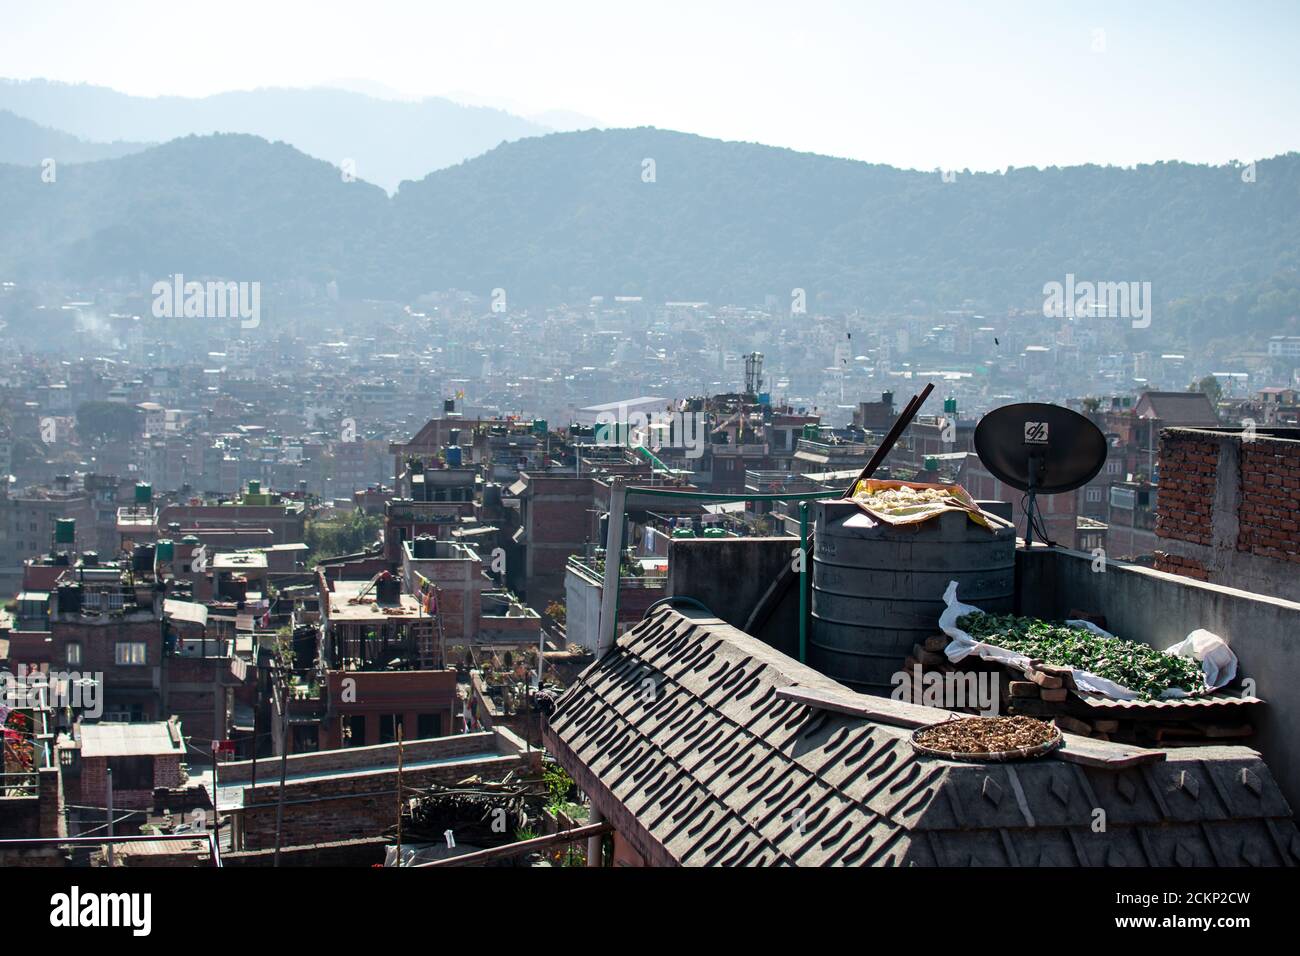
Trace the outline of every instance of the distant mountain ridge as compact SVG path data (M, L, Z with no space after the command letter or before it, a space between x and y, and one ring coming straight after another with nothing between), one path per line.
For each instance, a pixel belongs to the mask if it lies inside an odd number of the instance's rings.
M42 164L46 159L53 159L58 163L74 163L116 158L141 151L155 144L131 142L90 142L56 129L49 128L5 110L0 110L0 163L29 166Z
M1162 163L1129 169L1090 166L944 176L653 129L558 133L504 144L482 156L404 184L394 197L365 182L344 182L337 169L282 144L243 135L187 137L131 156L68 168L56 187L42 186L30 170L0 169L0 278L69 277L89 281L115 276L220 275L238 279L336 281L343 297L408 297L431 289L506 290L512 303L575 301L592 294L643 295L653 300L760 301L772 294L785 309L793 289L804 289L810 309L846 307L872 310L1041 308L1044 283L1065 281L1152 282L1157 324L1203 322L1206 335L1291 322L1300 314L1300 153L1259 161L1251 182L1240 167ZM1162 308L1178 299L1193 306Z
M404 179L414 179L480 154L506 141L548 133L550 128L496 109L462 105L440 97L411 102L378 98L361 93L325 88L299 89L270 88L222 93L200 98L131 96L105 87L38 80L22 81L0 81L0 109L87 140L106 142L118 140L163 142L193 134L244 133L289 143L303 153L339 165L349 160L358 177L393 191Z

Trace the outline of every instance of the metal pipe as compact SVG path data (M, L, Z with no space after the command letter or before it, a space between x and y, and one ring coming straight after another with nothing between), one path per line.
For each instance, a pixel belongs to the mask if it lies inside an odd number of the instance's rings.
M859 475L842 494L844 498L852 497L854 490L859 482L872 476L882 463L932 392L934 387L933 383L927 383L921 393L912 397L884 437L880 445Z
M281 759L279 791L277 801L276 824L276 837L273 863L273 867L279 867L281 853L285 794L287 773L289 706L287 684L281 665L277 669L277 678L280 690L281 712Z
M627 490L622 476L614 476L611 480L603 586L597 643L595 656L599 659L614 645L617 635L617 614L620 564L623 541L623 530Z
M506 859L590 838L593 833L599 835L612 829L608 823L598 823L585 825L528 840L472 852L424 863L412 864L417 868L476 866L502 859Z
M114 866L114 855L112 839L114 835L113 802L113 773L110 766L106 771L107 787L106 791L107 815L107 834L109 841L106 846L107 854L107 862L109 867Z
M603 838L603 833L595 833L588 838L586 853L587 867L601 867L603 863L603 854L602 850ZM589 806L588 820L589 824L598 824L604 821L603 815L593 806Z
M807 553L808 535L808 501L801 501L799 505L800 517L800 567L798 583L799 589L799 662L807 663L807 619L808 615L807 600L807 569L808 557Z
M822 492L800 493L796 492L767 494L727 494L708 492L699 492L677 491L668 489L640 487L630 487L626 489L627 495L634 498L647 497L674 498L716 503L731 503L757 501L768 501L779 502L800 499L816 500L845 497L845 493L836 489Z

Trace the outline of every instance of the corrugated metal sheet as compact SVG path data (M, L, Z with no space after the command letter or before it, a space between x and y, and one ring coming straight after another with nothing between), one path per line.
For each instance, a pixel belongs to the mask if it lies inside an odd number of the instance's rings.
M81 753L83 758L168 755L178 751L179 747L170 732L168 723L163 722L147 723L105 723L83 724L80 731Z
M1223 694L1178 699L1174 698L1154 701L1132 700L1116 700L1073 692L1076 698L1093 709L1104 710L1116 709L1128 711L1142 711L1149 710L1165 712L1191 710L1239 710L1261 705L1266 702L1258 697Z
M165 599L164 604L164 612L167 617L177 621L205 626L208 619L208 610L205 605L172 599Z

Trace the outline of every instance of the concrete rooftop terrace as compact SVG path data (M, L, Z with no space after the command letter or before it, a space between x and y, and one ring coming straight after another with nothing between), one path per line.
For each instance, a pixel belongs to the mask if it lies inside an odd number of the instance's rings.
M376 600L376 589L372 588L366 596L356 603L358 596L368 585L368 581L334 581L329 596L329 617L332 623L369 622L397 619L413 619L426 617L418 601L411 595L404 592L399 596L399 605L379 605Z

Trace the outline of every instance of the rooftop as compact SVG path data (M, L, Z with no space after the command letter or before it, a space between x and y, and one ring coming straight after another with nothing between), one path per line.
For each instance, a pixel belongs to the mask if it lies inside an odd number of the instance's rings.
M178 728L170 722L132 723L83 723L80 728L81 754L83 758L101 758L132 756L154 756L180 754L182 749Z
M1147 750L1066 735L1064 748L1040 760L1002 764L968 763L921 755L910 745L910 729L947 718L945 711L858 694L705 613L663 608L622 636L609 654L589 667L560 699L546 732L546 743L599 809L650 865L1272 865L1300 863L1300 841L1289 806L1258 753L1243 747L1197 747L1171 751ZM1103 833L1088 827L1095 808L1105 809L1109 824Z
M389 619L412 619L424 616L419 602L408 593L401 593L398 605L379 605L376 601L376 593L368 581L334 581L329 596L329 618L335 623L371 621ZM363 597L358 596L368 587L370 591Z

